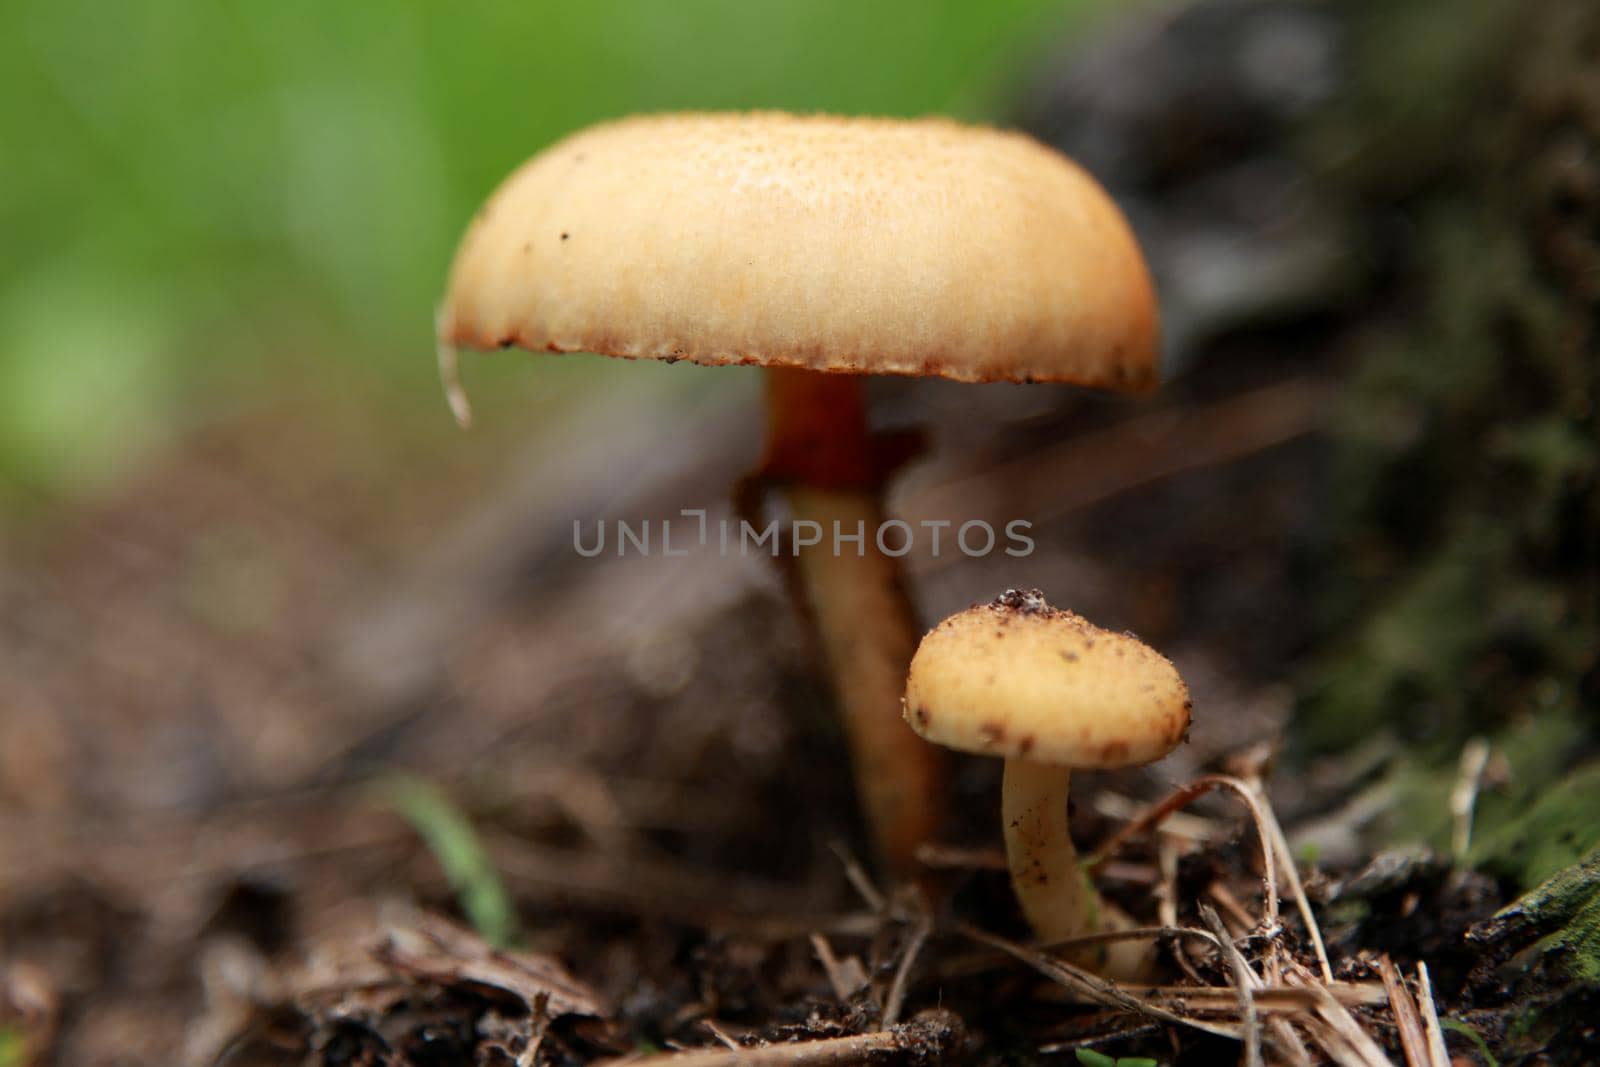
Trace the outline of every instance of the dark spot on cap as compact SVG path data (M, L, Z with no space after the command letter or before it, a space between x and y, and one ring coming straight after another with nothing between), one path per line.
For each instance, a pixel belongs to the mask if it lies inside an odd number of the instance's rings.
M1031 735L1021 739L1018 744L1018 751L1023 756L1027 756L1031 751L1037 739Z
M930 723L932 718L930 713L925 706L919 705L913 711L913 718L918 725L925 728Z
M570 233L565 231L560 233L560 240L565 241L569 240L570 236Z
M1061 654L1064 659L1069 662L1077 662L1079 659L1079 655L1073 651L1063 650Z
M1127 758L1129 747L1125 741L1117 740L1108 743L1103 750L1102 755L1105 762L1121 762Z
M987 743L993 744L1003 742L1006 736L1006 730L1004 724L998 721L988 721L979 726L979 733Z

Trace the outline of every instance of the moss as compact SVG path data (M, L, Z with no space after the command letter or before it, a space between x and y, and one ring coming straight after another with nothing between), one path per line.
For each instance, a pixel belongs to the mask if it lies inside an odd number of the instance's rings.
M1505 781L1484 786L1476 798L1469 864L1521 886L1534 885L1558 868L1573 862L1600 839L1600 807L1593 800L1600 792L1600 760L1562 773L1590 726L1571 709L1552 707L1494 735L1492 749L1505 768ZM1433 746L1412 751L1388 772L1388 786L1394 799L1376 832L1390 843L1423 843L1442 855L1449 853L1454 822L1449 801L1457 779L1454 750Z
M1554 961L1565 972L1582 983L1600 984L1600 844L1595 844L1580 861L1558 869L1536 887L1472 931L1472 938L1483 943L1505 943L1514 947L1534 942L1537 953Z
M1600 625L1600 378L1592 352L1600 333L1600 113L1585 103L1600 42L1600 8L1577 0L1427 0L1402 6L1372 0L1356 5L1356 85L1311 141L1325 180L1374 223L1368 239L1375 260L1392 248L1382 324L1366 323L1334 429L1320 615L1325 652L1304 677L1298 738L1311 749L1337 749L1379 729L1392 729L1433 753L1444 776L1462 740L1557 710L1573 719L1595 701ZM1596 732L1592 712L1566 761Z
M1484 832L1480 832L1470 858L1472 863L1523 885L1534 885L1581 860L1600 843L1600 762L1589 763L1555 781L1546 780L1532 784L1526 792L1534 794L1525 807L1502 802L1486 808L1485 814L1491 821Z

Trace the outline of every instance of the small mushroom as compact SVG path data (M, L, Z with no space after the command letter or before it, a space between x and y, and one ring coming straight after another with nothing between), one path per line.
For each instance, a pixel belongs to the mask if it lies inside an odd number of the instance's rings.
M1026 918L1043 942L1056 942L1095 931L1109 916L1079 865L1068 827L1068 789L1072 769L1113 769L1155 762L1171 752L1185 737L1191 716L1187 689L1171 662L1132 636L1099 629L1078 615L1049 607L1040 591L1010 591L991 603L975 606L949 617L924 637L911 663L904 696L906 721L925 739L958 751L1004 757L1002 809L1007 854L1013 885Z
M904 590L898 534L891 552L877 543L885 478L906 454L870 432L862 383L865 374L936 376L964 381L1062 382L1127 392L1156 384L1157 324L1152 283L1133 235L1116 206L1092 178L1066 158L1026 136L935 119L901 120L765 114L667 114L630 118L587 129L538 154L508 179L479 214L458 248L437 324L441 367L458 417L468 410L454 374L457 347L527 349L767 367L768 442L752 484L778 487L795 517L825 532L819 544L795 544L790 578L815 632L843 716L857 785L881 858L902 874L937 821L942 788L937 756L899 722L898 701L918 628Z

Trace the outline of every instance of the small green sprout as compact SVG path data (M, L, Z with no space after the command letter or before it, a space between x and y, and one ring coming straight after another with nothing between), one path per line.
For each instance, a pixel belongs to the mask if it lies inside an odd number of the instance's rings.
M1476 1029L1466 1022L1452 1018L1442 1017L1439 1022L1443 1030L1459 1034L1467 1038L1476 1048L1488 1067L1499 1067L1499 1062L1490 1050L1485 1039Z
M467 817L434 786L419 779L402 777L391 780L381 789L381 795L418 832L444 872L459 901L463 913L484 939L496 947L510 947L517 938L516 912L494 866Z
M1078 1048L1074 1050L1078 1062L1086 1067L1160 1067L1157 1060L1145 1057L1132 1057L1114 1058L1098 1051L1086 1048Z

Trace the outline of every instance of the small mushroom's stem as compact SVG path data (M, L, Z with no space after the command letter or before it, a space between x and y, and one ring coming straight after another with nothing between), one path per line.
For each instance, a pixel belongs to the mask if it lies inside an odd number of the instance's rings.
M868 428L859 377L789 369L768 370L769 445L759 477L782 488L796 526L790 577L815 634L844 722L858 796L882 860L890 872L903 877L915 873L915 849L931 837L942 813L942 754L916 736L901 716L901 702L906 672L921 632L908 600L898 559L881 551L876 537L883 518L880 489L886 465ZM893 551L903 543L898 531L890 530L885 541Z
M1013 886L1024 914L1040 941L1048 944L1109 929L1127 929L1135 925L1124 913L1102 901L1081 865L1070 835L1068 796L1071 772L1068 768L1015 758L1005 760L1002 787L1002 813L1006 848ZM1153 964L1153 943L1143 939L1088 947L1070 954L1073 961L1117 980L1143 980Z
M1049 943L1095 932L1098 901L1081 869L1068 826L1068 794L1071 772L1067 768L1021 759L1007 759L1003 767L1002 812L1006 847L1013 885L1024 914L1041 941Z

